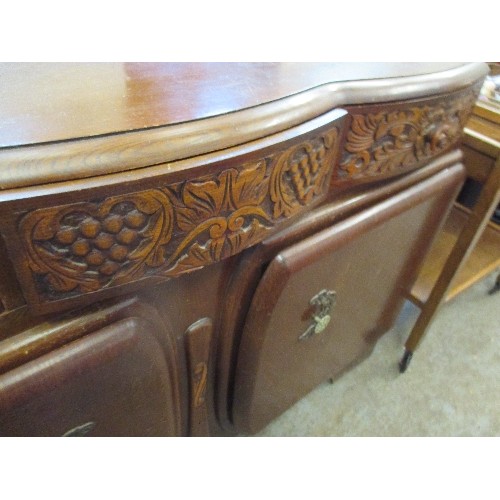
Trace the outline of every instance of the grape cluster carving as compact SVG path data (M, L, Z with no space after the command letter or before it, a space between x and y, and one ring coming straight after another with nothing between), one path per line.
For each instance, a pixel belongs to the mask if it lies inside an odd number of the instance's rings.
M229 168L188 181L179 182L144 191L115 196L108 199L40 209L30 212L21 220L20 232L23 236L31 273L29 279L42 301L92 292L155 275L174 277L227 258L260 241L282 220L296 213L316 197L326 193L339 129L333 127L322 135L256 161Z
M140 243L144 238L141 232L146 223L146 216L136 208L132 202L123 202L115 205L109 213L101 219L91 216L84 212L73 212L65 215L60 222L61 226L52 239L48 242L58 254L66 256L73 261L81 264L83 270L93 272L105 277L113 276L122 266L128 262L129 255Z
M28 214L22 221L20 230L29 232L30 238L27 247L31 269L38 277L38 286L49 294L53 292L91 292L107 286L112 282L118 283L143 275L145 267L159 265L163 258L162 247L170 238L172 230L172 211L168 197L158 189L127 195L112 197L100 203L79 203L72 205L39 210Z
M321 137L292 149L278 159L270 180L270 195L274 205L274 217L289 216L312 201L315 197L325 191L327 178L332 166L332 158L333 146L336 142L338 137L338 130L335 128Z

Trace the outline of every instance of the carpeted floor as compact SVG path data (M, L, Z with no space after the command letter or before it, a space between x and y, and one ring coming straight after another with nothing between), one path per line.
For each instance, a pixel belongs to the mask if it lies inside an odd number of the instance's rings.
M418 309L409 303L405 306L395 327L381 339L370 357L334 383L320 386L260 432L258 436L500 436L500 292L493 295L486 294L495 281L496 273L489 276L443 306L416 353L406 373L400 375L397 364L402 354L404 342L418 314Z

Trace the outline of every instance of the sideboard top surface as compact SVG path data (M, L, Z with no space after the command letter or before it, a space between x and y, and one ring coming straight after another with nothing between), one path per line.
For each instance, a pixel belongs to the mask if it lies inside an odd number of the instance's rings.
M5 63L0 65L0 147L8 147L56 141L142 129L196 120L236 111L272 101L327 83L355 80L380 79L428 74L455 68L461 65L454 63L357 63L95 63Z
M464 89L483 79L489 69L485 63L287 63L2 63L0 67L0 191L124 172L177 161L227 149L291 129L335 109L350 105L392 102L445 94Z

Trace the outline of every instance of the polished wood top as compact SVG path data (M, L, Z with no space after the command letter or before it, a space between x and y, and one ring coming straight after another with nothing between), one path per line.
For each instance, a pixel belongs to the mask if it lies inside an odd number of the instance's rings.
M481 63L143 63L0 63L0 191L94 177L174 162L248 143L298 126L335 109L350 105L381 103L448 94L471 86L484 79L489 67Z
M279 99L326 83L413 76L444 71L461 66L456 63L362 63L104 63L5 63L0 65L0 148L57 141L143 129L191 121L241 110Z

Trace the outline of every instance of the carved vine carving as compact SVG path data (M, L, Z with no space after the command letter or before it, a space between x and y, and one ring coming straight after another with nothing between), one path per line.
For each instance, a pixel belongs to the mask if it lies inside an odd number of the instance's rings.
M200 181L191 181L182 185L177 199L175 212L177 225L183 237L169 260L173 264L165 271L166 275L175 276L213 263L235 254L239 251L259 241L263 236L275 223L265 209L265 200L268 193L268 181L266 160L254 164L246 165L240 170L234 168L223 171L216 177Z
M41 300L55 300L133 281L151 275L176 276L222 260L262 240L266 234L282 220L292 215L326 191L329 175L333 167L333 156L339 130L333 128L321 136L255 162L224 170L192 180L138 192L114 196L104 200L34 210L24 216L19 226L27 253L29 265Z
M120 278L127 277L132 280L143 275L148 267L157 267L164 261L163 247L169 240L172 233L173 212L168 197L160 190L150 190L129 195L112 197L100 203L84 203L38 210L30 213L21 221L20 229L26 241L30 269L37 275L45 277L43 281L48 290L67 292L77 289L82 293L95 291Z
M407 109L364 114L354 114L350 131L348 133L344 152L338 172L339 177L352 179L383 174L416 164L421 161L434 157L458 140L477 96L479 88L473 88L450 99L444 99L433 105L415 106Z

